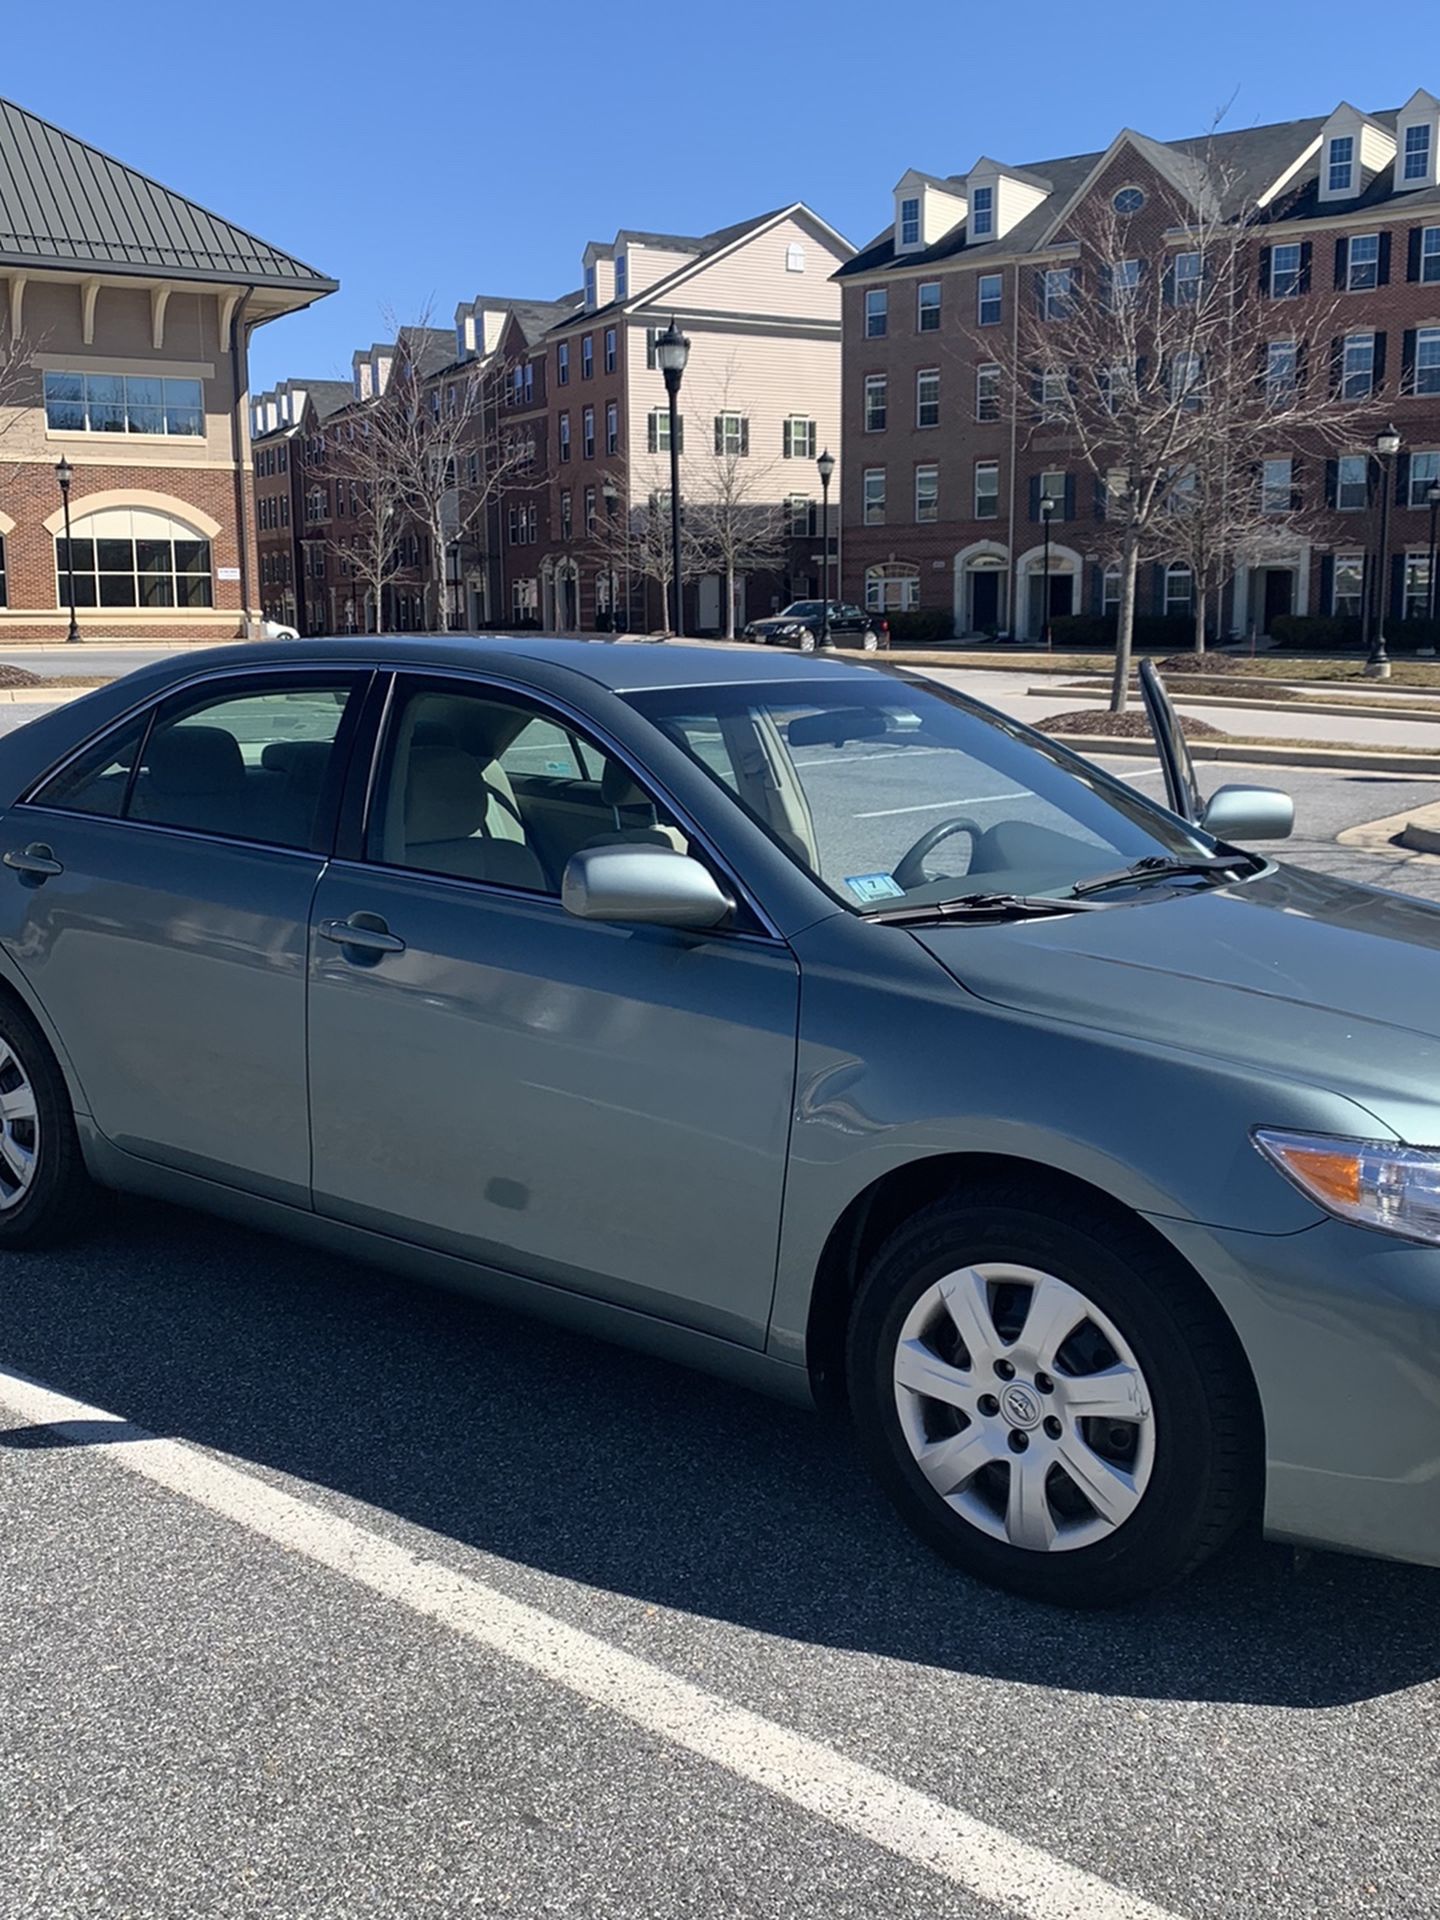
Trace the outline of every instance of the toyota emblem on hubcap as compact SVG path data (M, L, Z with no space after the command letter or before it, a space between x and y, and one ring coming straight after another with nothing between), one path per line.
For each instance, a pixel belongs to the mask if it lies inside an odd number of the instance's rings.
M1003 1415L1014 1427L1031 1428L1039 1423L1041 1412L1038 1396L1029 1388L1019 1383L1013 1383L1005 1389L1000 1402Z

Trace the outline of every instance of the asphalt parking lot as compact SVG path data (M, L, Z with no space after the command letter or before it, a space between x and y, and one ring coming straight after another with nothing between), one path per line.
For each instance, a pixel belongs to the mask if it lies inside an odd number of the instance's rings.
M1440 1572L1245 1543L1184 1588L1114 1615L1070 1616L996 1595L956 1575L910 1537L862 1475L842 1426L501 1311L167 1207L121 1201L81 1245L0 1265L0 1920L308 1920L377 1915L850 1920L1179 1920L1440 1915ZM1440 798L1437 781L1253 770L1296 793L1300 827L1286 857L1440 897L1440 867L1336 845L1341 828ZM865 771L876 816L913 801L917 832L942 805L894 781L883 755ZM1116 757L1112 770L1154 791L1155 769Z

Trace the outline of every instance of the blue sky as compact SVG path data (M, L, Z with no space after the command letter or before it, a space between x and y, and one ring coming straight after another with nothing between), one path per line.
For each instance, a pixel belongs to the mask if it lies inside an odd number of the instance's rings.
M113 4L71 0L61 50L47 9L7 7L4 93L340 279L339 295L257 333L251 359L256 390L282 376L348 377L351 349L381 335L386 308L407 319L430 302L441 325L476 292L550 296L578 284L582 247L622 226L698 233L800 198L858 244L873 236L887 216L890 187L909 164L940 174L963 170L982 152L1020 163L1104 145L1123 123L1164 139L1204 131L1227 101L1230 128L1326 111L1342 96L1368 108L1397 105L1420 84L1440 92L1440 41L1425 72L1422 34L1362 30L1348 0L1090 0L1085 8L953 0L787 7L768 1L551 0L545 5L248 0L238 10L139 0L119 26Z

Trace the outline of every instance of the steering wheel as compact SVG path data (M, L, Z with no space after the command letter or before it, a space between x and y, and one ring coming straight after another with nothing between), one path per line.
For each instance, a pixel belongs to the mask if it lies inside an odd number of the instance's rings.
M965 816L955 816L929 829L906 851L893 870L892 878L905 891L925 883L924 861L933 850L947 839L958 834L968 834L972 839L971 857L973 861L974 845L982 830L976 822Z

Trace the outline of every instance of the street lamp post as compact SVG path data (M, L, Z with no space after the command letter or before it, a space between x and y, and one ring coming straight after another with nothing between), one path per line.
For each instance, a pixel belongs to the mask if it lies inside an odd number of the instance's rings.
M67 642L80 643L82 638L77 622L70 512L70 491L73 475L71 463L63 454L55 469L62 496L66 547L69 626L66 638Z
M1434 631L1437 609L1437 518L1440 514L1440 481L1432 481L1426 492L1425 499L1429 509L1429 536L1427 582L1427 620L1430 630L1427 635L1427 644L1418 650L1422 655L1435 656Z
M826 448L816 462L822 488L822 576L821 589L822 609L820 645L827 648L830 644L830 526L828 510L828 494L836 463Z
M1394 425L1389 425L1376 435L1375 448L1380 470L1381 504L1378 567L1377 617L1371 646L1365 668L1365 676L1381 679L1390 678L1390 664L1385 641L1385 622L1388 587L1388 560L1389 520L1393 463L1401 444L1401 437Z
M690 341L679 331L673 316L669 328L655 340L656 361L663 374L669 405L669 441L671 484L670 494L673 595L672 633L677 637L683 636L683 599L681 557L681 504L680 500L678 396L690 349Z
M1044 582L1042 592L1042 639L1048 652L1052 647L1051 614L1051 585L1050 576L1051 554L1051 523L1055 505L1053 497L1047 494L1040 497L1039 510L1044 529Z

